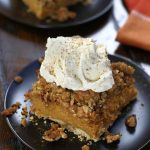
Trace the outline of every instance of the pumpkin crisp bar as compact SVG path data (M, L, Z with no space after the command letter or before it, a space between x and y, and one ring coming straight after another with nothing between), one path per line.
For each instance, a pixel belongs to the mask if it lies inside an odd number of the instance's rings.
M68 10L67 6L73 5L79 2L86 2L89 0L23 0L24 4L29 8L29 11L33 13L37 18L41 20L46 18L49 17L54 20L60 21L61 22L65 21L69 19L72 19L76 17L76 13Z
M137 90L134 84L134 80L133 76L134 72L134 68L122 62L117 62L111 64L113 76L115 83L112 88L104 92L98 93L91 90L83 91L75 91L67 89L61 88L63 87L58 86L54 83L49 83L42 77L38 74L38 80L33 86L31 90L25 94L26 98L30 99L32 105L31 109L33 113L39 117L42 117L50 119L60 124L61 126L78 135L82 135L91 140L98 141L103 133L107 131L108 127L111 126L121 113L121 110L126 106L132 101L133 101L137 94Z

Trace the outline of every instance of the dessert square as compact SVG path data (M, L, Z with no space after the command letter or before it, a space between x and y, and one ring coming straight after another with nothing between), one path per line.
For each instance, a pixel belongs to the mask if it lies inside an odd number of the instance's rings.
M137 94L137 90L134 84L134 80L133 76L134 72L134 68L122 62L117 62L111 63L107 56L107 52L105 46L101 44L96 44L96 42L89 38L84 38L77 36L73 37L66 37L48 38L48 41L46 45L47 48L45 52L45 56L43 60L38 74L38 78L37 82L33 85L32 89L24 96L31 101L32 105L31 111L40 118L41 117L49 119L59 123L62 127L67 129L77 135L81 136L86 137L87 140L91 140L98 141L103 133L107 132L107 129L111 126L121 113L121 110L126 106L132 101L133 101Z
M31 109L33 113L39 117L47 118L56 122L70 131L78 135L81 135L91 140L98 141L103 133L107 131L107 130L114 122L118 118L121 113L121 110L126 106L132 101L133 101L137 94L137 90L134 84L134 80L133 76L134 72L134 68L122 62L116 62L111 64L112 71L115 84L114 84L112 88L106 91L102 92L95 92L91 90L83 91L75 91L63 88L60 86L58 86L54 83L48 83L39 73L37 82L33 85L32 89L24 96L31 101L32 105Z

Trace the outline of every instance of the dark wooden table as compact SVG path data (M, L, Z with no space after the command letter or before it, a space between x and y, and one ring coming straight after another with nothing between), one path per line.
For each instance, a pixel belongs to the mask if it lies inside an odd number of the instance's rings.
M147 72L149 72L150 60L150 53L138 49L132 48L127 47L119 45L120 44L114 41L116 33L115 24L112 15L113 8L111 11L102 18L95 21L84 26L77 27L69 29L53 30L42 30L29 27L16 23L8 19L1 15L0 16L0 111L4 110L3 109L4 95L7 87L10 82L19 71L25 66L34 60L38 58L44 54L45 46L47 37L52 36L50 37L55 37L61 35L69 36L78 34L87 37L91 37L99 42L103 42L103 38L108 46L108 52L112 54L116 54L115 53L123 55L132 59L145 68ZM0 116L0 150L24 150L29 149L21 143L12 133L9 128L4 118ZM144 149L150 149L150 146L148 146Z

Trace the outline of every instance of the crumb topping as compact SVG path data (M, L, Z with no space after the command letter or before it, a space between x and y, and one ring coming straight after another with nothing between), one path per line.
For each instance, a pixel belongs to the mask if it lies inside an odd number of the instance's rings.
M45 131L43 137L42 138L47 141L51 142L59 140L61 138L66 139L67 138L67 134L64 132L64 128L59 127L59 125L55 123L51 123L51 126L49 130Z

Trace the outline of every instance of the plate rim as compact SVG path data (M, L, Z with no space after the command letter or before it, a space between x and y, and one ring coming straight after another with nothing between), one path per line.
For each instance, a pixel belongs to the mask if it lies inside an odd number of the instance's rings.
M31 27L43 29L58 29L70 27L73 27L88 23L93 21L101 17L109 11L112 7L114 3L114 0L110 0L109 4L100 12L93 16L89 18L85 19L84 20L75 22L76 23L71 22L68 24L58 24L54 26L52 25L51 27L51 25L35 24L31 24L27 22L23 21L17 19L17 17L13 17L6 14L1 11L0 12L2 15L11 20L20 24L25 25Z
M150 76L143 70L145 69L141 69L143 68L129 58L123 56L118 54L112 55L113 54L108 54L108 57L113 57L117 58L121 59L120 58L124 61L126 61L132 64L138 68L142 73L143 71L144 77L145 75L147 79L148 78L149 83L150 81ZM12 132L18 139L19 140L28 147L33 150L35 150L35 148L34 148L24 141L17 133L13 128L10 122L9 117L7 117L6 120L7 123ZM7 97L9 90L11 87L14 81L15 80L12 80L7 88L6 93L5 91L4 104L4 109L6 109ZM38 60L37 58L36 60L34 60L30 63L26 65L26 66L21 69L22 70L17 73L17 75L19 75L31 65L39 61ZM150 143L150 138L149 140L145 142L142 146L137 149L137 150L141 150ZM111 62L111 59L110 60Z

